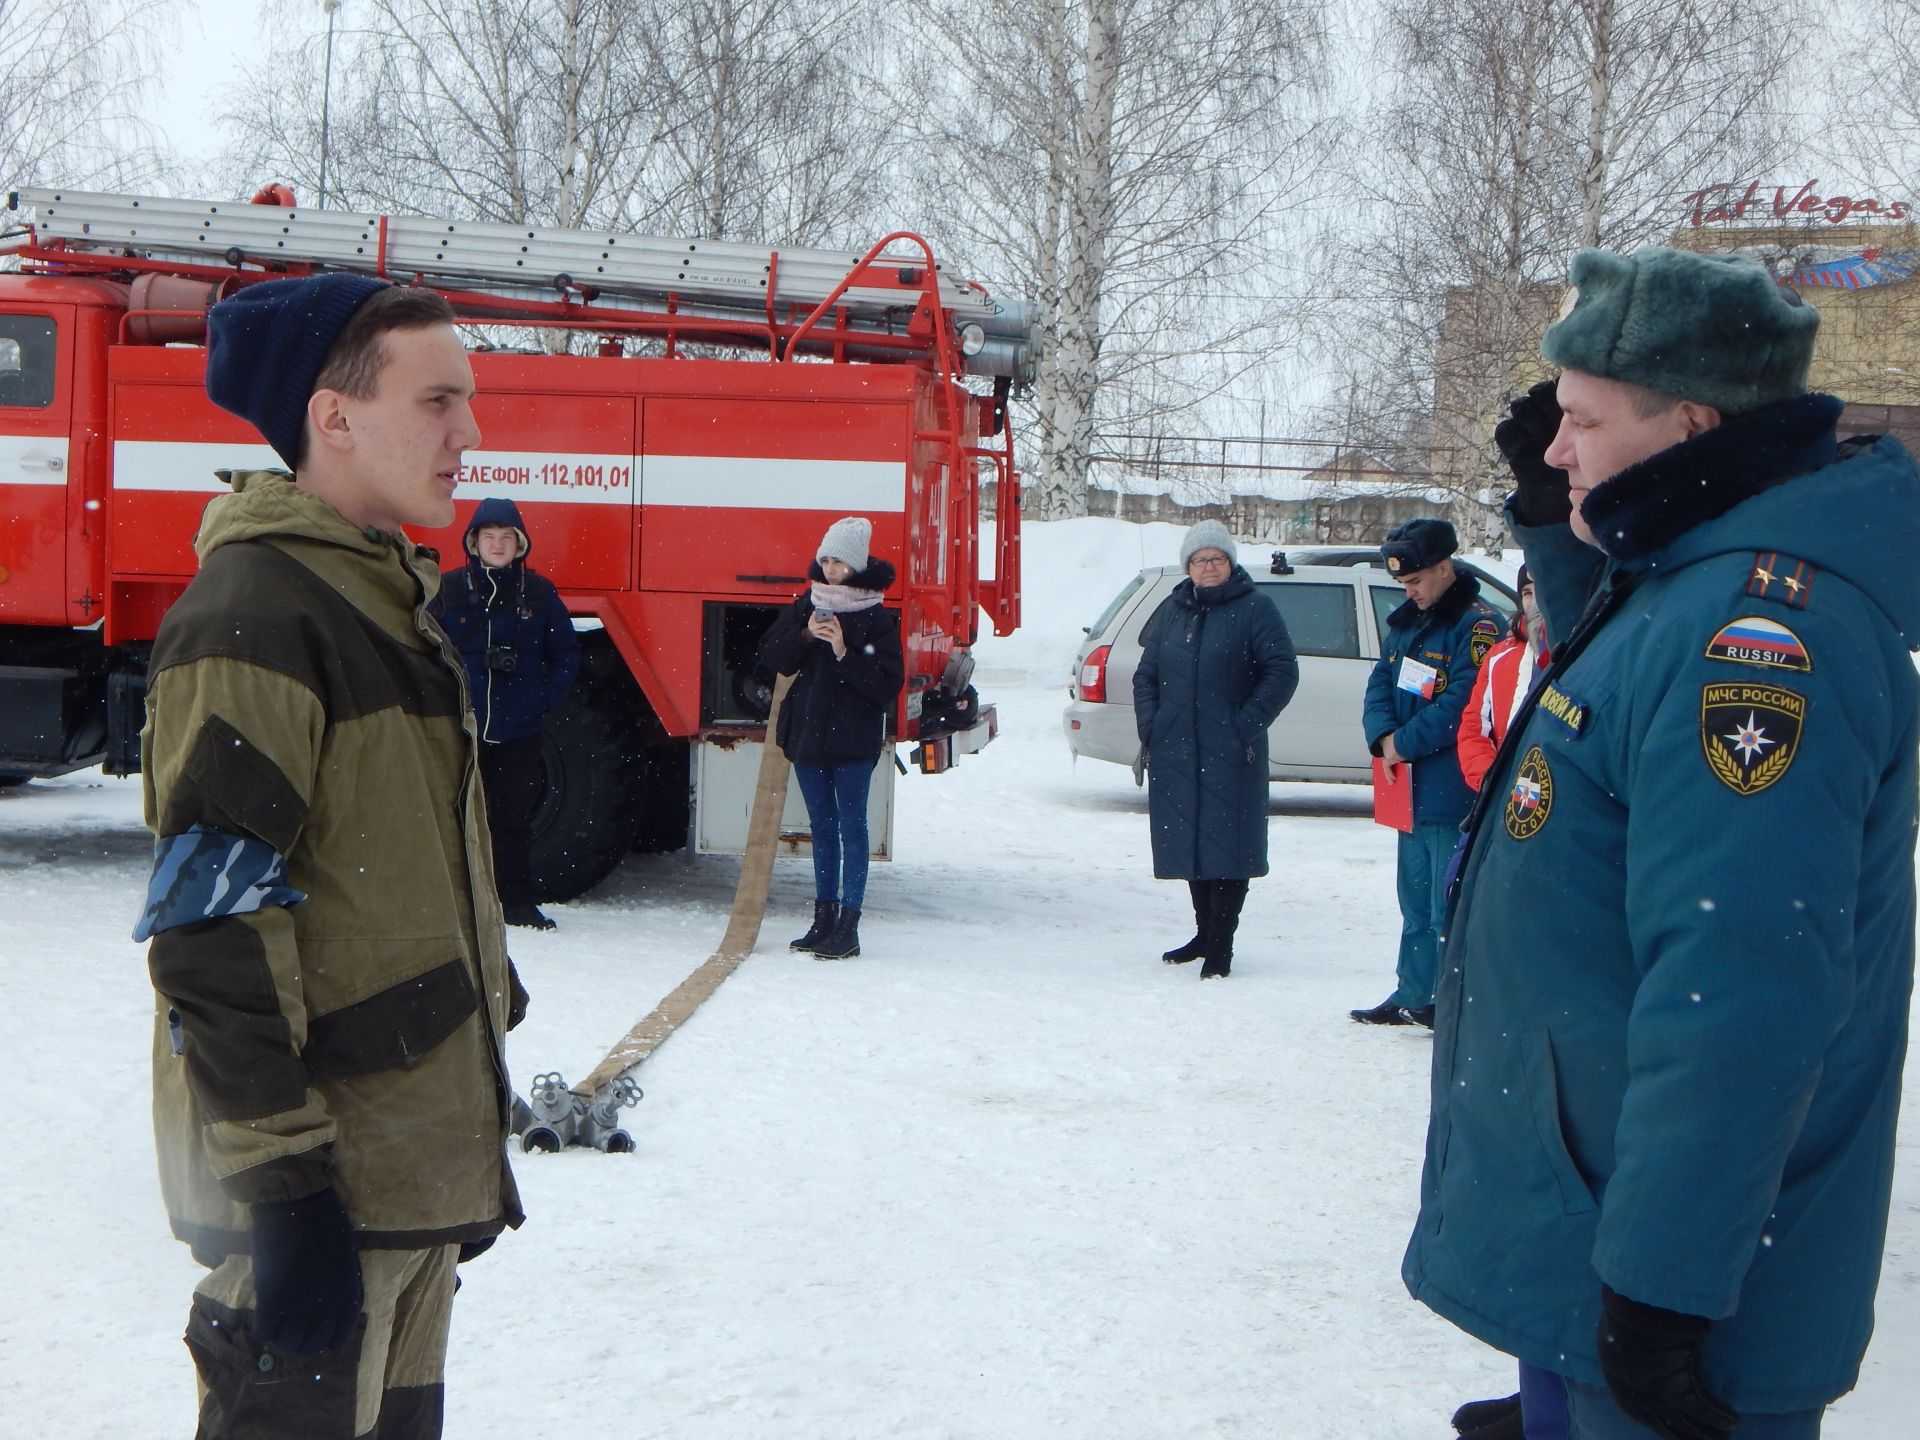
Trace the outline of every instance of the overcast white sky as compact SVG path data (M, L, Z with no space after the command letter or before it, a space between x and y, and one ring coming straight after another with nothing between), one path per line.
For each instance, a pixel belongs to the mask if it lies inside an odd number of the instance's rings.
M214 77L236 77L256 72L267 51L271 20L281 17L322 32L326 22L320 0L306 0L290 5L269 4L266 0L176 0L171 18L174 31L166 46L166 63L161 67L158 86L145 108L149 118L165 132L166 149L182 163L209 162L220 149L222 140L217 121L222 96L232 92ZM345 22L352 0L347 1L338 19Z

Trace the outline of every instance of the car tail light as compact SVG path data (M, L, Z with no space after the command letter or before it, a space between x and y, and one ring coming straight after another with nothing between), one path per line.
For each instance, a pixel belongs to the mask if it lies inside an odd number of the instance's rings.
M1089 654L1080 667L1078 679L1078 698L1084 701L1098 703L1106 703L1106 669L1111 649L1111 645L1101 645Z

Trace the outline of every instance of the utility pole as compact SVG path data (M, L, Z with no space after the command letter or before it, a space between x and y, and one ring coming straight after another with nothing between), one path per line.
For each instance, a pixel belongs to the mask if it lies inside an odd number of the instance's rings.
M343 0L321 0L322 8L327 17L327 32L325 50L322 121L320 143L320 162L318 208L325 208L327 193L327 173L329 154L330 106L331 74L336 14Z

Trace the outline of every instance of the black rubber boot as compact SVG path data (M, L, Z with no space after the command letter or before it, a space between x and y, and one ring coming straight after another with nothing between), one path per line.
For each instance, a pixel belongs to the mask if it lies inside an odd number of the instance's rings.
M820 959L837 959L859 957L860 945L857 927L861 912L851 907L841 907L830 933L813 947L813 954Z
M1249 884L1244 880L1215 881L1212 890L1205 960L1201 972L1202 980L1225 978L1230 975L1234 949L1234 938Z
M1521 1398L1518 1393L1503 1398L1469 1402L1459 1407L1451 1418L1454 1429L1463 1436L1474 1436L1481 1440L1503 1440L1510 1434L1513 1440L1520 1440Z
M811 951L831 933L838 916L839 907L836 901L815 901L812 926L802 935L790 942L790 951Z
M539 930L552 930L558 927L556 923L535 905L531 903L503 906L503 918L508 925Z
M1195 914L1196 935L1182 945L1162 953L1163 962L1170 964L1185 964L1205 955L1211 917L1210 881L1189 881L1191 903Z

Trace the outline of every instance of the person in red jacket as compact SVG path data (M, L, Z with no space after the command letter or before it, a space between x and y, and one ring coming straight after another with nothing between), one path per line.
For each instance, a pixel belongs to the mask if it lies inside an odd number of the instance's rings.
M1511 636L1489 652L1478 671L1458 730L1457 755L1463 777L1473 790L1478 791L1504 737L1510 719L1531 690L1536 675L1549 664L1543 619L1537 607L1532 583L1524 564L1519 571L1520 611L1516 614Z

